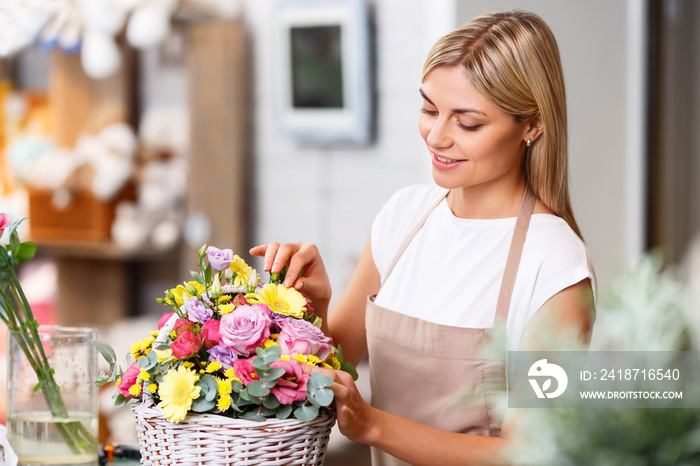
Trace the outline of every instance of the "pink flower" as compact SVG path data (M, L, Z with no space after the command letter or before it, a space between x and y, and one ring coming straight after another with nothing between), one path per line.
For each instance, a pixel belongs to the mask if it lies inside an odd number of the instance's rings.
M206 323L202 325L200 333L201 337L202 337L204 346L209 349L220 344L220 321L216 319L209 319Z
M304 339L295 340L290 336L283 333L280 333L277 340L282 355L290 355L288 356L299 354L304 355L308 355L312 354L312 349L310 343Z
M136 381L141 369L137 363L132 363L132 365L125 371L117 388L118 392L125 397L130 398L135 396L128 391L132 386L136 384Z
M187 319L180 318L175 321L173 329L178 336L186 332L191 332L196 328L195 324Z
M12 222L11 216L9 214L5 213L0 213L0 237L2 237L4 230L8 227L9 227Z
M158 323L158 329L160 330L167 322L174 313L175 312L164 312Z
M277 398L280 403L285 404L291 404L295 401L302 401L306 399L306 386L311 374L305 374L302 369L301 363L293 359L287 360L278 360L271 363L270 367L281 368L285 370L285 374L279 379L275 387L270 388L271 393Z
M221 346L231 348L242 356L248 356L270 336L270 329L271 321L267 312L267 306L257 304L253 305L243 305L238 307L235 311L225 315L222 317L219 332Z
M322 331L309 322L301 319L289 317L283 321L278 322L280 329L278 340L282 354L313 354L323 361L332 352L332 348L329 343L331 339L324 335ZM310 348L310 353L305 353L289 352L297 349L298 352L303 346L296 343L299 340L307 342Z
M197 335L190 331L187 331L178 336L178 337L170 346L173 353L173 356L179 359L184 359L197 353L202 348L202 339L200 335Z
M238 359L233 363L234 375L240 379L244 385L248 385L251 382L255 380L260 380L259 376L256 374L255 369L252 365L249 359Z

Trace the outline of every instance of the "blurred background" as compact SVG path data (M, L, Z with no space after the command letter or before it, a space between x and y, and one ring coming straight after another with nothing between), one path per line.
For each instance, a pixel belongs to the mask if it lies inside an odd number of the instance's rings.
M196 266L196 250L205 243L232 250L248 260L248 248L272 241L316 242L322 252L337 298L351 277L377 211L396 189L413 183L431 183L430 160L417 130L422 64L435 39L485 11L519 8L536 12L551 26L559 44L569 96L570 166L573 206L596 267L599 288L642 258L647 251L660 249L667 264L681 263L700 225L700 31L700 4L692 0L378 0L90 0L29 0L0 5L0 211L28 218L21 236L37 242L39 257L22 270L22 280L40 324L91 325L123 355L134 338L153 328L164 309L155 299L189 277L188 269ZM366 450L336 440L328 464L364 464ZM132 441L112 420L131 413L106 410L104 435L115 441Z

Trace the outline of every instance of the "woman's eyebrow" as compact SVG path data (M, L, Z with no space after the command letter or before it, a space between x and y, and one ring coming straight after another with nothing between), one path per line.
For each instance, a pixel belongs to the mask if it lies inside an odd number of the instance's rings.
M480 115L486 117L487 115L481 111L476 109L467 107L468 108L453 108L451 113L464 114L475 114ZM429 97L425 93L421 88L419 91L421 95L426 101L432 105L435 105Z

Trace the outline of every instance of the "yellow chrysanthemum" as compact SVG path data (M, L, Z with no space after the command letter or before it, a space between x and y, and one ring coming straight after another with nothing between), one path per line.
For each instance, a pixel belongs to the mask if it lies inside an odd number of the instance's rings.
M236 377L235 374L234 370L233 368L229 368L224 371L224 376L228 378L229 379Z
M223 412L227 410L231 407L232 403L232 397L229 395L225 395L218 398L217 407L219 410Z
M175 298L175 304L179 307L192 296L188 293L184 285L179 285L175 288L170 290ZM195 281L191 281L186 284L193 286L197 291L201 295L205 293L206 289L204 285L199 283ZM173 304L167 299L165 300L170 304Z
M218 361L213 361L208 364L206 368L206 372L211 373L219 371L222 367L221 363Z
M176 330L172 330L169 334L169 337L173 340L177 339L178 335L175 331Z
M276 340L268 339L264 341L262 346L266 349L272 346L279 346Z
M333 370L338 370L341 368L341 364L335 356L335 354L331 354L323 361L322 366L328 368L335 369Z
M199 397L201 389L195 385L199 378L195 372L184 367L180 366L177 371L171 370L163 376L163 381L158 388L158 395L161 400L157 407L162 408L164 416L172 423L177 423L185 418L192 405L193 400Z
M289 288L279 284L265 284L259 292L253 295L253 302L267 304L273 312L282 315L288 315L297 318L301 318L305 310L306 300L303 295L293 288Z
M118 377L116 381L115 387L115 391L116 389L117 391L121 382L121 377Z
M222 379L216 378L217 383L217 387L219 396L221 396L230 395L232 391L232 381L227 379Z
M301 363L314 366L318 366L321 362L319 358L317 356L313 355L308 355L296 354L292 356L293 358Z
M229 267L235 274L234 279L233 285L237 287L246 286L253 272L253 268L247 264L244 260L237 255L235 255Z
M187 368L191 368L195 366L194 362L190 361L185 361L184 363L183 361L183 366Z
M142 342L138 340L132 345L132 346L130 350L131 356L132 357L134 361L136 361L141 357L145 356L145 354L142 349Z
M148 386L148 390L152 393L156 393L158 386L156 383L153 383Z
M225 294L221 296L220 296L218 300L218 303L221 304L225 304L231 301L233 296Z
M154 337L154 338L158 336L160 331L158 330L152 330L154 331L150 331L149 334L150 336Z
M157 350L159 349L153 350L156 352L157 358L159 363L162 363L172 357L172 350L168 348L167 350Z
M141 394L141 392L142 388L140 384L135 384L131 386L128 391L133 396L137 396Z
M233 311L235 309L234 308L233 304L224 304L219 306L219 314L221 315L225 315Z
M289 361L291 360L291 356L287 355L282 355L281 357L280 355L280 360Z
M145 355L149 352L153 345L155 341L155 339L153 336L149 336L141 342L141 350Z

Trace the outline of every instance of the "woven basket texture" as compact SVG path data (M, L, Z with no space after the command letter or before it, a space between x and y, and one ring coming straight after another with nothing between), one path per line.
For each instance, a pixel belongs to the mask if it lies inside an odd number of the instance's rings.
M304 465L319 466L323 464L331 430L336 421L334 411L324 410L314 421L302 422L295 419L281 420L274 418L261 422L230 418L211 414L190 414L178 424L169 423L161 414L161 409L142 403L130 406L137 421L137 430L142 458L141 465L151 466L174 465L201 466L236 465L242 466L255 465Z

